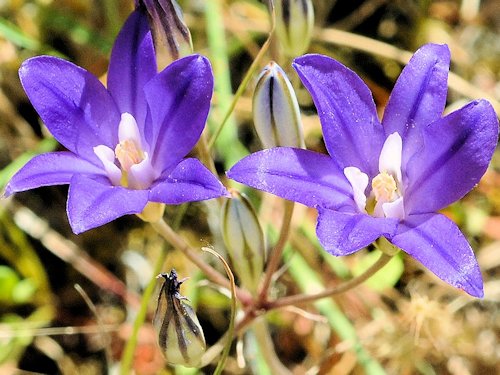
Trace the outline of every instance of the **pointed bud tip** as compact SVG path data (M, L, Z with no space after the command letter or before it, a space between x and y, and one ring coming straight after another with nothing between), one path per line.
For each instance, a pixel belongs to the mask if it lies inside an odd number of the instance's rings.
M258 136L265 148L271 148L279 146L303 148L304 144L301 123L299 105L293 88L288 78L282 68L276 63L271 61L261 72L258 78L253 97L253 113L254 125Z

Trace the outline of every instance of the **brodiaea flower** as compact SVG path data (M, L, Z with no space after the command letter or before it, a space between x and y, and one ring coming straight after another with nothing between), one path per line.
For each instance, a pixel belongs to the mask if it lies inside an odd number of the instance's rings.
M333 59L319 55L306 55L295 60L294 65L302 81L313 97L322 125L325 143L330 156L293 148L274 148L253 154L240 161L228 173L229 177L245 184L318 209L317 235L324 248L334 255L346 255L363 248L382 236L418 260L443 280L477 297L483 296L482 277L471 247L456 225L444 216L436 212L462 197L471 190L485 172L497 143L498 121L494 110L487 101L477 100L442 118L447 92L447 78L450 56L446 46L428 44L417 51L398 79L385 111L383 119L379 122L373 100L368 88L355 73Z
M68 151L43 154L32 159L12 178L6 189L6 195L42 186L64 184L70 184L67 210L72 230L77 233L105 224L123 215L143 213L147 203L176 204L228 195L223 185L196 159L183 159L194 146L202 131L208 114L213 87L213 78L210 65L206 58L196 55L177 60L160 73L157 73L154 49L146 15L137 9L129 18L118 36L112 51L108 75L107 89L89 72L65 60L48 56L35 57L24 62L19 71L22 84L33 105L52 134Z

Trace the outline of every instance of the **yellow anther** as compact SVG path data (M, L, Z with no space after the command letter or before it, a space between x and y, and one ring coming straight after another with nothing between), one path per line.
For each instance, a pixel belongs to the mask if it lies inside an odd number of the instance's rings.
M122 170L129 171L132 166L141 162L144 158L141 150L139 149L134 141L129 139L121 142L116 146L115 151L115 155L120 163Z
M372 190L375 196L376 202L390 202L394 201L397 197L397 185L395 180L392 176L385 172L382 172L375 177L372 181Z

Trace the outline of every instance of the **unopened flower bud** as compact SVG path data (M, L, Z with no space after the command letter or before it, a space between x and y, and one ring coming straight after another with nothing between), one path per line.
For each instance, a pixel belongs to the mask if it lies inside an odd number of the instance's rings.
M206 346L204 335L201 327L194 311L188 303L188 299L180 294L180 286L186 279L178 280L176 271L173 268L170 273L161 273L158 278L163 277L165 280L161 287L159 295L157 308L153 320L153 324L158 334L158 342L166 359L169 363L192 367L198 366L202 356L205 352Z
M256 213L252 205L245 195L233 190L231 192L232 198L226 200L222 208L222 231L223 237L234 271L239 278L242 285L252 291L256 291L263 271L265 259L265 245L264 234Z
M275 0L276 24L276 30L277 36L283 47L286 55L292 57L298 56L304 53L309 46L313 31L314 25L314 10L311 0Z
M296 96L291 84L285 73L276 62L270 62L263 70L258 79L255 89L253 99L253 116L255 129L264 147L269 148L280 146L296 147L299 148L304 147L304 142L301 125L300 112Z
M136 7L142 7L146 9L149 16L150 23L157 51L160 56L165 55L165 60L169 63L187 55L191 54L193 50L191 36L190 32L183 19L182 11L176 0L136 0Z

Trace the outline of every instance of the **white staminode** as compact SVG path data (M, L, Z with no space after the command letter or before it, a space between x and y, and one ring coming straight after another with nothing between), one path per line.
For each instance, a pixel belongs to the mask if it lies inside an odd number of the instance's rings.
M367 185L368 187L369 178L366 174L362 172L356 167L348 167L344 169L344 174L350 183L353 189L354 200L357 206L360 211L366 213L366 206L367 198L365 192Z
M116 186L120 186L121 182L122 173L119 167L115 165L114 159L115 161L115 155L114 151L110 148L104 145L99 145L93 148L95 154L99 158L103 165L107 175L112 184Z
M379 174L373 178L371 183L372 187L371 192L368 198L365 193L370 178L356 167L348 167L344 169L344 174L352 187L354 200L360 212L365 213L369 213L376 217L389 217L402 219L404 216L404 210L403 189L401 168L402 150L402 140L399 134L396 132L388 136L382 148L379 159Z
M379 169L380 173L385 172L393 176L397 180L395 181L401 182L401 170L402 148L402 140L400 135L396 132L389 135L383 145L380 156L379 161Z
M118 136L119 142L114 150L104 145L94 146L94 152L101 161L109 179L116 186L122 185L132 189L143 189L149 187L158 176L152 166L148 153L143 150L143 146L139 129L135 119L130 113L122 113L121 120L118 129ZM115 158L119 163L119 168L115 162Z

